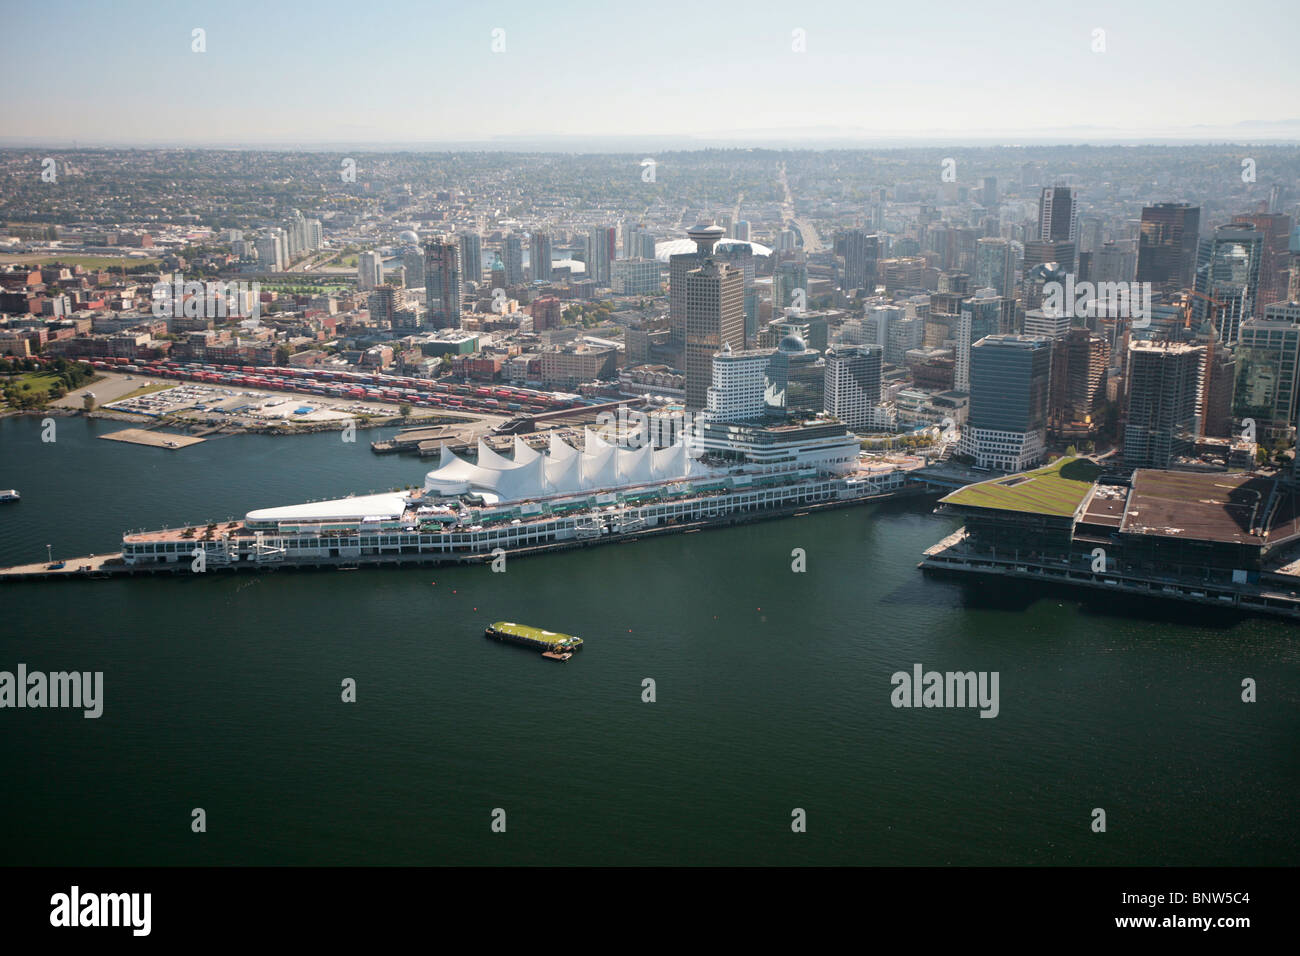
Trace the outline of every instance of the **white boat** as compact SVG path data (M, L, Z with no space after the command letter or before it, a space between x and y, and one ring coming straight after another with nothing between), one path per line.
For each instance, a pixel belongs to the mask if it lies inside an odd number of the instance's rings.
M0 490L0 503L7 502L15 502L20 500L21 496L17 490L11 489L6 490Z

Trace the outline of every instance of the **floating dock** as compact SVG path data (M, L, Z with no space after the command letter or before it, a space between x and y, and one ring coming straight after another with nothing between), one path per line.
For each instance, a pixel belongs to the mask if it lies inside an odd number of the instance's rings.
M517 644L542 651L544 656L556 660L568 660L572 653L580 649L584 643L581 638L571 635L550 631L535 627L508 622L496 622L485 628L485 636L498 641Z

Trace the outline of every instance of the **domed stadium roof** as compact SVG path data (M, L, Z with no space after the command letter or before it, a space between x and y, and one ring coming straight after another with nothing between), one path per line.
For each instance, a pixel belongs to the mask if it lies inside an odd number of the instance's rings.
M412 230L405 230L400 233L398 238L401 243L419 244L419 238L416 232Z
M695 240L690 239L677 239L656 242L655 253L656 261L667 262L670 256L680 254L695 252L697 248ZM721 252L729 247L742 246L749 246L755 256L768 256L773 252L770 248L757 243L733 239L721 239L715 247L715 251Z

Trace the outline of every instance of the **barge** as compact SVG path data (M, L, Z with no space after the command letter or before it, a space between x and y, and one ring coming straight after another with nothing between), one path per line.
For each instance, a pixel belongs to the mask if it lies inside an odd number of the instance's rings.
M495 622L487 627L484 632L486 637L502 642L511 643L542 651L544 656L556 660L568 660L572 654L583 647L583 640L579 637L512 622Z

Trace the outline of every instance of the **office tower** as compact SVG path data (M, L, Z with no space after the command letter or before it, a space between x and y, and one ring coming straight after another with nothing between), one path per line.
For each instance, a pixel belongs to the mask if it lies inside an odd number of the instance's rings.
M358 256L358 290L363 291L370 291L383 283L383 262L381 256L377 251L362 251Z
M890 323L885 347L885 362L902 367L906 362L906 353L912 350L923 347L924 341L925 320L920 318L908 318L904 317Z
M1237 364L1232 413L1237 417L1254 419L1260 428L1287 429L1294 423L1296 412L1297 367L1300 362L1300 325L1278 319L1248 319L1240 324L1238 341L1232 352Z
M1229 224L1219 226L1212 236L1200 240L1194 281L1193 320L1198 325L1208 317L1223 343L1231 345L1236 342L1240 323L1253 314L1258 288L1263 236L1252 224Z
M734 349L727 343L723 347L712 359L712 380L706 394L706 404L701 416L706 420L714 422L741 423L761 421L766 415L765 396L768 365L774 350L764 349L748 350Z
M460 236L461 257L464 279L477 283L481 281L483 276L482 249L482 240L480 234L473 232L466 232Z
M1013 244L1007 239L986 237L978 240L976 244L974 282L976 288L992 288L1002 297L1013 298L1015 293L1016 258Z
M806 261L801 252L777 262L773 275L773 309L796 307L806 309L810 307L808 295L808 273Z
M724 240L715 247L713 254L718 260L726 263L739 270L744 274L746 290L752 289L754 285L756 266L752 245L738 243L729 243Z
M769 415L779 418L803 419L820 413L824 409L825 395L825 364L819 352L808 347L798 335L790 334L781 340L768 363L765 399Z
M1106 398L1105 386L1110 350L1105 337L1086 328L1078 327L1070 329L1064 338L1053 344L1053 366L1049 404L1049 431L1057 435L1093 433L1100 424L1095 418Z
M1050 370L1051 342L1023 335L989 335L971 346L970 374L971 378L969 414L958 451L973 459L976 467L1015 472L1034 466L1042 460L1046 445L1046 425Z
M532 234L530 240L530 264L533 281L549 282L552 278L552 241L549 233L539 232Z
M1100 248L1103 240L1103 225L1102 220L1096 217L1090 216L1084 218L1080 225L1078 244L1078 251L1082 253L1086 252L1091 253Z
M1280 213L1255 213L1234 216L1233 224L1253 225L1261 236L1260 267L1254 314L1262 317L1265 307L1271 304L1288 299L1289 269L1288 243L1292 227L1291 217Z
M1265 306L1263 318L1267 320L1300 324L1300 301L1291 300L1277 302Z
M884 349L890 341L890 330L894 324L903 319L903 310L895 306L876 306L868 309L863 321L864 332L867 337L866 342L878 344ZM885 361L889 361L888 355Z
M879 258L880 248L879 236L869 235L863 229L849 229L841 232L835 237L833 247L834 254L844 259L844 272L841 286L845 291L862 290L868 295L873 294L876 281L876 264Z
M1144 207L1141 216L1136 281L1151 283L1154 290L1168 295L1191 288L1197 248L1200 208L1187 203L1174 203L1170 202Z
M589 230L587 241L587 263L588 277L594 279L599 287L609 287L612 279L611 264L616 258L616 244L617 232L615 227L599 226Z
M750 222L742 219L736 222L734 229L734 238L746 242L750 241L751 231Z
M1077 246L1078 236L1077 220L1078 216L1077 200L1074 189L1063 186L1043 187L1040 198L1039 211L1039 241L1068 242Z
M612 265L612 289L616 294L653 296L659 294L661 285L659 264L655 259L617 259Z
M461 323L463 289L459 244L445 239L436 239L425 243L424 279L427 321L432 328L458 328Z
M972 289L971 282L971 274L964 272L944 272L938 276L938 286L937 295L965 296L971 293ZM931 302L933 308L934 301L933 296Z
M523 261L523 240L521 236L513 234L505 238L503 246L503 262L505 273L505 283L507 287L523 284L525 280Z
M699 267L712 252L716 243L724 237L723 230L714 224L699 223L688 231L688 235L696 244L696 251L672 255L669 259L670 349L684 355L686 338L686 276L693 270Z
M689 411L698 412L706 407L708 388L712 380L712 359L726 344L740 350L744 345L743 276L739 271L706 257L702 265L686 274L684 283L685 303L685 355L686 405Z
M1133 281L1137 269L1138 251L1133 248L1134 244L1131 240L1113 241L1104 242L1092 257L1091 266L1087 280L1094 282L1120 282L1125 283Z
M533 322L533 332L541 332L561 327L562 318L562 305L561 300L554 296L542 296L532 302L529 307Z
M925 267L925 259L918 256L900 256L892 258L882 259L877 262L878 276L878 284L883 284L889 295L901 289L920 289L923 284L922 279Z
M1074 243L1069 241L1032 240L1024 243L1023 272L1027 277L1034 266L1055 264L1063 274L1074 274L1076 267L1076 251Z
M1025 335L1045 338L1055 340L1064 338L1071 328L1072 318L1068 312L1043 309L1026 310L1023 331Z
M880 404L882 379L883 349L877 345L839 345L828 350L825 357L824 410L837 418L851 429L864 429L874 425L873 410Z
M972 346L986 336L1000 333L1003 300L990 288L978 289L972 298L960 303L954 352L954 390L970 392L970 358Z
M1178 459L1192 455L1198 431L1197 409L1200 389L1200 375L1205 349L1199 346L1174 343L1135 342L1130 344L1128 353L1123 458L1128 467L1167 468Z

